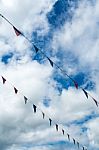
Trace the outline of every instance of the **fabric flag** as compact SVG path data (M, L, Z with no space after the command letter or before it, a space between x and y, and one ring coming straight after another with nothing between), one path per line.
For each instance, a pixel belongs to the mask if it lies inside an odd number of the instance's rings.
M70 140L70 135L68 134L67 134L69 142Z
M49 61L52 67L53 67L53 63L51 59L47 57L47 58Z
M73 141L73 142L75 146L75 142L76 142L74 138Z
M82 89L87 98L88 100L88 93L83 89Z
M17 36L22 35L22 34L18 29L13 26L13 28Z
M98 103L92 96L92 98L94 101L97 107L98 107Z
M62 128L62 132L64 136L64 130Z
M38 51L40 50L34 45L33 45L37 54Z
M14 87L15 94L19 93L18 92L18 90Z
M50 125L51 127L52 121L49 117Z
M36 109L37 107L33 104L34 113L36 113Z
M3 84L5 84L6 80L2 75Z
M28 98L24 96L25 105L27 102Z
M75 80L74 83L75 86L77 90L78 88L78 84Z
M85 150L84 146L83 145L83 150Z
M78 150L79 148L79 142L77 142Z
M43 119L45 118L45 115L42 111Z
M58 125L56 123L56 129L58 132Z

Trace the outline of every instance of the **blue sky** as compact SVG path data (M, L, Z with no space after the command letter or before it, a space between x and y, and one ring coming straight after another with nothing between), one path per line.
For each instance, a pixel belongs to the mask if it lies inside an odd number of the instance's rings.
M59 149L68 150L76 150L77 146L73 145L72 138L70 143L66 135L64 137L59 129L56 133L54 124L49 128L48 116L49 117L65 129L66 133L69 133L71 136L79 141L82 149L82 145L88 146L88 150L99 150L99 134L98 130L99 113L98 109L90 98L86 99L85 95L80 89L76 90L72 82L66 77L55 67L52 68L44 56L43 57L39 51L36 55L32 45L26 41L23 37L16 37L16 36L11 26L0 17L0 45L1 49L0 54L0 66L1 70L0 74L7 78L9 82L4 85L1 84L0 91L0 127L1 125L0 134L0 150L20 150L30 149L39 150L61 150ZM98 79L99 75L99 59L98 52L99 40L98 35L99 4L98 0L56 0L24 0L24 4L18 0L0 0L0 12L6 17L31 40L48 56L63 69L74 79L78 82L79 86L85 89L98 100L99 96L99 83ZM47 116L43 121L41 113L39 110L34 116L32 108L34 102L40 109L44 111ZM19 94L16 97L13 92L12 85L16 86L22 94ZM26 105L24 105L22 93L29 98L30 102ZM1 78L0 82L2 82Z

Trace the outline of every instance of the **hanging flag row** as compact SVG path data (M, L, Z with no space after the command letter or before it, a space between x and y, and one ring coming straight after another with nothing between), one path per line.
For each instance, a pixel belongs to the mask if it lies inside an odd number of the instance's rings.
M70 134L64 132L66 131L62 128L61 130L62 134L63 135L67 135L68 141L71 142L69 141L73 142L74 145L77 145L78 149L81 147L84 149L82 150L86 150L88 149L84 146L80 146L80 143L73 138L71 138ZM24 99L25 104L28 104L26 103L30 100L25 96L14 86L9 82L8 81L5 77L1 76L2 82L4 84L6 84L7 81L13 88L15 94L21 93L19 94L22 95ZM43 119L45 119L45 115L47 117L49 121L49 125L52 126L52 124L53 120L49 117L39 108L34 104L32 104L33 110L33 111L36 115L38 109L41 111ZM59 131L59 125L55 123L56 132L57 131Z
M39 51L46 57L52 67L55 66L61 71L63 75L68 77L73 83L76 89L80 88L84 93L88 100L89 97L93 100L97 107L99 106L99 102L93 97L84 89L80 87L76 81L72 78L60 67L54 62L42 51L30 40L19 30L6 18L1 14L0 15L0 16L6 20L13 28L15 32L16 36L20 36L21 35L22 36L31 43L34 47L36 53Z

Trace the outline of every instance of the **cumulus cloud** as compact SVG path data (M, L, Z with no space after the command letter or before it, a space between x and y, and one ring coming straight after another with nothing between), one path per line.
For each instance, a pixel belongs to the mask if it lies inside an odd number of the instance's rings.
M61 143L61 141L68 141L66 136L63 137L61 133L61 128L65 129L66 133L69 132L72 137L74 137L83 144L90 145L89 148L98 147L98 132L93 129L97 127L98 119L93 118L90 122L85 121L79 125L74 122L78 121L82 121L82 118L86 120L86 116L90 116L93 112L98 115L98 111L90 99L86 100L82 91L74 89L72 86L67 89L69 90L63 89L60 96L56 87L58 83L51 78L53 75L53 70L50 66L48 62L45 61L43 64L39 64L36 60L33 60L34 53L31 49L31 44L22 37L16 37L14 32L10 25L2 19L0 17L0 74L4 76L8 81L5 85L0 85L0 150L25 149L32 149L36 150L40 149L45 150L51 150L63 148L63 150L72 149L77 149L72 144L66 143ZM72 23L66 22L64 26L56 32L55 31L53 36L52 45L47 45L51 48L54 48L54 54L61 47L63 53L65 58L66 51L71 53L78 58L79 64L72 64L68 64L67 70L70 74L75 73L83 67L86 71L90 65L91 74L91 78L96 84L96 90L91 90L92 94L97 97L99 89L98 82L98 72L95 70L98 70L98 28L98 10L99 2L97 1L93 4L87 1L82 1L84 2L79 2L79 6L74 12ZM50 30L50 26L48 22L46 14L51 10L56 0L38 0L34 1L30 0L24 0L24 3L18 0L0 0L0 7L1 13L7 17L14 24L30 39L32 39L32 33L36 31L38 32L38 35L44 36L48 34ZM37 113L34 115L32 107L33 103L37 105L40 109L44 111L47 116L45 116L45 120L42 119L42 112L38 109ZM49 107L44 106L43 102L44 96L48 96L51 100ZM2 61L2 57L10 53L14 54L8 59L8 63L6 64ZM55 128L54 123L60 123L59 133L55 132ZM48 117L51 117L54 121L50 129L49 125ZM29 98L29 102L26 106L24 103L24 95ZM20 91L15 96L13 85ZM65 66L66 61L63 61L63 66ZM86 132L81 130L86 127ZM2 80L0 77L0 83ZM95 72L96 76L94 77Z

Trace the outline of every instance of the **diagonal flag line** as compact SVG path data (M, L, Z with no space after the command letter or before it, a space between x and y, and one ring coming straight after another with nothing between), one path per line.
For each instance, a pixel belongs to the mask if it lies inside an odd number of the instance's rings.
M59 132L59 126L60 128L63 136L64 134L65 136L65 129L62 129L64 128L60 126L62 125L59 125L52 120L46 113L46 116L43 110L42 112L42 109L36 105L31 102L26 96L23 95L25 94L23 94L18 90L17 89L14 85L7 80L7 79L2 76L1 75L1 79L4 80L5 79L6 81L7 82L13 87L14 91L15 94L19 93L24 99L25 101L26 99L25 105L27 103L27 99L31 105L32 103L32 106L34 113L37 113L37 109L38 110L42 113L43 117L44 120L45 116L47 117L47 118L50 122L50 126L52 126L52 121L55 126L57 132L58 130ZM68 141L71 142L71 140L69 139L75 140L74 146L77 141L77 147L79 142L70 136L71 135L67 133ZM84 147L86 146L82 146L80 143L79 145L79 149L80 147ZM5 82L4 84L6 84ZM86 148L85 150L87 150Z
M62 73L63 75L68 77L74 84L74 87L75 85L76 89L81 88L79 89L83 90L84 93L87 93L85 94L87 98L89 95L94 102L97 107L98 107L99 102L95 99L87 92L84 90L86 89L84 89L78 85L78 83L70 76L65 72L67 71L65 71L61 68L47 56L42 50L38 49L38 47L36 47L36 45L30 40L19 30L5 17L1 14L0 15L0 16L6 20L10 25L16 29L17 36L21 35L27 40L28 40L29 43L33 44L34 47L36 51L36 54L39 50L41 53L42 54L47 58L53 68L54 64Z

